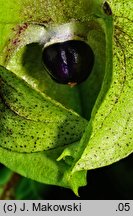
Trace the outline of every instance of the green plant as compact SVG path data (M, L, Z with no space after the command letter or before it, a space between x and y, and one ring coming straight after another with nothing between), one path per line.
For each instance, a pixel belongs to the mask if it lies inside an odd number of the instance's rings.
M63 0L65 1L51 0L48 6L46 1L39 0L34 2L29 0L19 1L8 1L0 0L0 97L0 162L12 170L28 178L47 184L58 185L63 187L70 188L77 194L80 186L86 185L86 171L111 164L127 156L133 152L133 87L132 54L133 47L132 40L132 2L126 0L114 1L109 1L110 6L101 0L81 0L77 5L77 1ZM55 83L47 74L44 69L41 60L41 45L46 42L46 35L51 29L57 31L60 26L65 33L65 28L69 28L74 32L74 36L80 34L85 37L95 54L95 64L92 72L88 79L82 84L73 88ZM54 40L54 35L53 33L52 43ZM111 8L113 12L112 16Z

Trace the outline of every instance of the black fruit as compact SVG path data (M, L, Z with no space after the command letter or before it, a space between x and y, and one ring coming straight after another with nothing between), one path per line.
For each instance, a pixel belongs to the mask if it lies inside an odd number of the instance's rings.
M80 83L86 80L91 72L94 64L94 54L92 50L89 45L82 41L71 40L65 42L53 44L47 47L43 50L43 54L42 56L43 62L48 71L48 72L52 78L53 79L57 82L63 84L68 84L72 86Z

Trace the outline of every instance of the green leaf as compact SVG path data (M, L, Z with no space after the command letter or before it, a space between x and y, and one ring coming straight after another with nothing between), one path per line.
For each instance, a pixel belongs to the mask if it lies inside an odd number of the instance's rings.
M35 181L33 181L29 179L22 177L20 181L19 182L19 183L15 189L15 199L18 200L25 200L29 199L36 200L42 199L42 196L40 195L44 195L48 193L49 192L47 188L47 185L45 185Z
M2 194L5 187L6 182L7 183L11 176L13 172L6 167L0 164L0 197L1 195Z
M1 139L0 146L9 149L13 151L24 152L30 152L41 151L72 143L80 139L84 131L87 124L87 121L71 110L68 110L60 104L54 101L42 93L37 92L29 86L22 80L18 78L12 73L1 67L0 74L0 92L1 100L0 98L1 120L0 124L1 132Z
M50 184L62 186L67 188L71 188L77 195L78 193L77 189L81 186L87 185L86 184L86 172L82 171L78 173L71 177L69 169L70 169L69 165L67 165L64 161L56 162L56 158L58 158L61 153L63 149L59 148L52 150L42 152L25 154L25 153L12 152L5 149L4 148L0 148L0 158L3 164L13 170L24 176L46 184Z
M132 5L128 1L122 0L124 1L110 1L114 16L113 33L113 68L112 81L109 89L99 109L97 109L97 105L101 99L100 96L104 91L104 87L107 79L111 70L109 61L111 61L111 54L109 51L111 46L112 40L111 36L112 34L109 28L109 23L105 21L107 28L106 36L107 52L106 73L104 82L96 104L92 113L92 117L91 122L82 139L80 145L82 146L86 146L86 148L82 148L80 153L80 158L77 162L75 166L73 171L78 170L85 169L87 170L108 165L113 163L127 156L133 152L133 69L132 64L133 44L132 40L133 32L131 26L133 15L133 13L130 7Z
M0 186L4 185L10 178L12 174L12 171L5 167L6 166L1 166L3 167L0 167Z
M61 2L58 0L51 0L48 2L44 0L30 1L32 0L23 0L23 2L20 0L16 1L16 0L9 1L11 0L5 0L7 1L1 0L0 3L0 17L1 23L19 23L30 22L43 23L47 25L49 23L64 23L71 19L72 18L78 18L83 21L87 20L88 22L88 18L93 14L96 13L100 13L100 9L102 9L98 6L102 3L102 0L94 0L96 1L90 0L86 0L80 1L79 0L78 5L76 0L71 1L65 0Z
M4 164L8 167L24 176L46 184L52 184L70 188L78 195L78 187L86 185L86 170L93 169L113 163L129 155L133 150L133 120L132 116L133 110L133 96L132 50L132 29L131 27L133 14L131 9L132 4L126 0L116 1L114 0L109 2L113 12L113 17L107 3L100 0L90 0L76 1L66 0L62 1L54 0L49 1L49 5L45 0L38 0L34 2L29 0L19 1L6 1L0 0L0 64L6 68L0 67L0 93L1 97L0 108L2 112L0 114L0 162ZM47 42L47 33L59 31L58 26L62 26L63 33L66 27L70 28L73 33L84 36L94 52L95 56L95 64L92 72L90 76L82 85L71 89L67 86L57 84L49 78L41 62L42 43ZM55 33L51 36L54 42ZM40 26L43 22L44 26Z

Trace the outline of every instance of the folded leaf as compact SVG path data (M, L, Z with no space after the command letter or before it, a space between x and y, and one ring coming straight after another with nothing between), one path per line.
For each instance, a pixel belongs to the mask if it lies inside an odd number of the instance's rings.
M13 151L24 152L29 152L42 151L47 149L54 148L58 146L67 145L76 141L80 139L87 125L87 121L74 112L70 110L68 110L60 104L45 96L47 95L35 91L22 80L12 73L1 67L0 70L0 108L1 112L0 131L0 146L9 149Z
M69 170L70 168L64 161L56 162L56 158L60 155L63 149L59 148L47 151L35 153L27 153L29 154L24 153L12 152L3 148L0 147L0 159L4 165L24 176L43 183L48 184L56 185L68 188L71 188L78 196L78 188L81 186L85 186L86 184L86 171L82 171L77 173L76 174L71 176L71 174Z
M114 15L114 24L110 23L110 25L105 19L106 30L107 58L105 79L103 85L92 114L92 119L91 121L92 125L89 125L81 141L80 146L82 146L80 153L79 153L81 158L77 161L73 171L78 170L85 169L87 170L108 165L113 163L125 157L133 152L133 70L132 63L133 45L132 40L133 32L131 26L131 20L133 16L130 6L131 6L129 2L125 0L120 1L111 1L111 5ZM100 103L101 97L105 90L104 86L106 85L108 77L112 74L110 65L111 59L111 52L109 52L111 46L112 40L111 36L112 34L111 30L111 26L113 26L113 69L112 80L111 85L99 109L98 110L96 105ZM128 15L130 10L130 16Z

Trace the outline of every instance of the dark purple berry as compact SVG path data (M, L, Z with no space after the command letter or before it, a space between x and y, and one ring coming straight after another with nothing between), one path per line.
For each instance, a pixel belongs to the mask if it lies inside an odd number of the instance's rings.
M82 41L71 40L65 42L53 44L47 47L43 50L43 54L42 56L43 62L48 72L52 78L53 79L57 82L63 84L68 84L72 86L73 86L82 82L86 80L91 72L94 64L94 54L92 50L89 45Z

